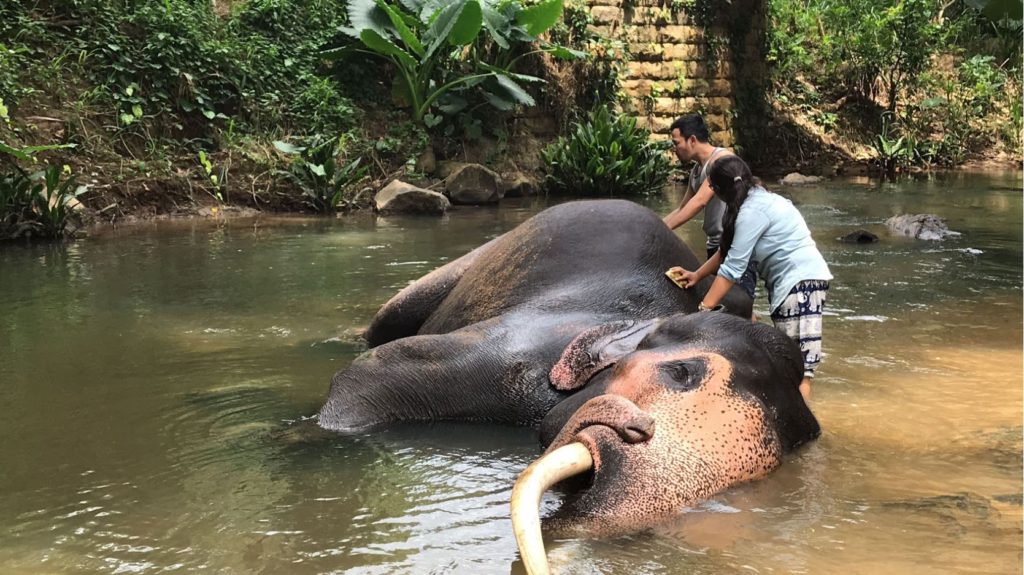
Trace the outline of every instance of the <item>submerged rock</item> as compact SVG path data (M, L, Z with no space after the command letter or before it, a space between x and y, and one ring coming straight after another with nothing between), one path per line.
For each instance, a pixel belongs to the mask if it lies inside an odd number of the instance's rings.
M839 238L839 242L848 243L861 244L878 242L879 240L878 236L872 233L862 229L860 229Z
M924 240L940 240L949 235L955 235L947 227L944 219L932 214L905 214L891 217L884 222L893 231L902 235Z
M376 194L374 201L376 211L382 214L398 214L396 213L443 215L451 205L448 199L442 194L414 186L408 183L398 180L394 180Z

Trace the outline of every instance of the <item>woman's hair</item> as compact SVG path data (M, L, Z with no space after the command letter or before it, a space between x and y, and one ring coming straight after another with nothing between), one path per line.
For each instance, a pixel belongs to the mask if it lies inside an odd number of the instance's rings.
M760 181L753 176L747 164L739 156L731 155L716 160L712 165L709 171L710 184L717 196L724 201L727 207L726 213L723 217L723 231L720 245L723 261L731 247L735 234L735 224L739 211L746 199L751 188L762 185Z

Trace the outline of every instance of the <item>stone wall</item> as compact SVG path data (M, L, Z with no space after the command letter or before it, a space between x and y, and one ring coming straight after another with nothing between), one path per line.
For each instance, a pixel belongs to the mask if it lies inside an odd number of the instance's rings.
M660 138L665 137L673 120L684 113L698 112L703 115L712 133L712 143L724 146L750 144L759 126L766 74L763 53L767 0L699 0L711 9L707 28L698 25L696 15L687 13L683 3L666 0L588 0L595 30L606 37L621 40L627 44L632 57L621 86L630 99L625 109Z

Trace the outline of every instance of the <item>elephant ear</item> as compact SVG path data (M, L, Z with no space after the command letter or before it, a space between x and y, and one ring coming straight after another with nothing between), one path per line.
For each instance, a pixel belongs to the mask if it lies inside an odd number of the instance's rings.
M558 390L567 391L577 389L585 385L594 375L635 350L639 342L659 325L660 319L651 320L623 320L600 325L583 332L570 342L549 374L550 383Z

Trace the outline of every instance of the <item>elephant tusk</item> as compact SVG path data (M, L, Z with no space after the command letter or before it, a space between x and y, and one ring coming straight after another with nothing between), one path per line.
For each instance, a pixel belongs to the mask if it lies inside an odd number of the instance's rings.
M557 449L535 461L522 472L514 486L511 498L511 517L515 536L523 562L529 575L546 575L550 573L542 538L539 513L540 501L544 491L565 478L579 474L592 468L594 464L589 450L580 443L575 442Z

